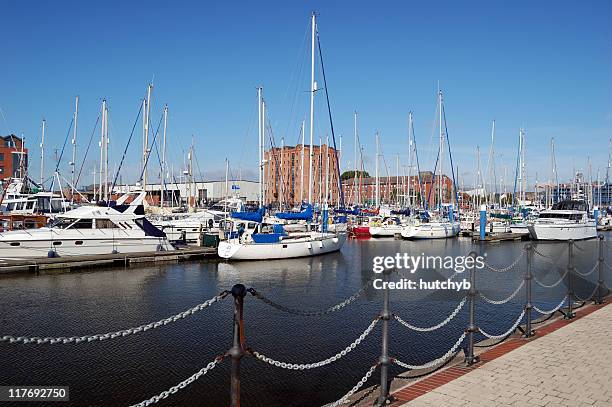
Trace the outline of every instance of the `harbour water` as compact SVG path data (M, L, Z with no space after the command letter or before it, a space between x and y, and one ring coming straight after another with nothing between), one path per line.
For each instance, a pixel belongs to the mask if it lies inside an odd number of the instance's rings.
M101 270L73 274L0 276L0 335L47 336L69 336L109 332L158 320L191 307L238 283L253 287L275 301L293 308L307 310L322 309L340 302L366 284L372 275L372 257L401 253L449 256L466 255L472 250L486 255L487 263L496 269L511 264L520 254L526 242L505 242L499 245L474 245L468 238L420 241L348 241L341 252L313 258L274 261L225 263L216 260L138 268ZM233 308L231 296L196 314L169 325L128 337L90 343L45 345L0 343L0 384L23 385L70 385L70 406L130 405L153 396L187 378L231 346ZM272 358L292 363L321 361L337 353L356 339L381 310L382 292L369 288L357 301L339 311L320 317L302 317L283 313L249 295L245 300L245 327L248 346ZM336 362L316 370L290 371L268 365L249 357L242 359L242 406L319 406L333 401L345 394L377 359L380 351L380 331L377 327L355 350ZM390 333L390 354L408 363L426 362L445 353L467 326L467 312L464 308L447 326L430 333L415 333L392 321ZM442 321L457 305L465 293L448 291L395 291L391 292L391 310L414 325L429 326ZM224 406L229 404L229 359L220 366L160 404L168 406ZM493 334L503 333L511 325L524 304L524 295L520 294L508 303L494 307L482 301L477 303L477 324ZM526 261L523 257L514 269L505 273L484 270L477 273L477 289L492 299L506 298L522 281ZM538 244L537 251L549 257L534 256L534 272L541 282L552 285L561 277L567 265L567 243ZM564 281L553 288L545 289L534 285L534 302L543 309L552 309L563 297L567 288ZM598 241L586 241L577 243L575 258L577 270L587 272L597 259ZM573 276L577 295L585 298L591 293L597 278L597 272L587 277ZM421 270L415 278L446 279L453 271ZM605 279L611 282L611 273L608 268ZM379 379L374 375L369 384Z

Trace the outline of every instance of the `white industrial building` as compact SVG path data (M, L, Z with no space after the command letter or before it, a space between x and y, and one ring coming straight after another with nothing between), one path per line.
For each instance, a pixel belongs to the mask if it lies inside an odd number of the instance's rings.
M225 179L223 181L183 182L168 182L165 186L159 183L146 185L146 190L155 201L160 200L161 196L161 191L165 191L164 196L164 201L168 202L172 201L176 204L185 204L190 197L193 203L194 199L198 205L210 204L221 200L229 196L241 198L244 202L251 203L259 202L259 182L240 180L230 180L226 183ZM117 185L114 190L116 193L124 193L142 190L141 185Z

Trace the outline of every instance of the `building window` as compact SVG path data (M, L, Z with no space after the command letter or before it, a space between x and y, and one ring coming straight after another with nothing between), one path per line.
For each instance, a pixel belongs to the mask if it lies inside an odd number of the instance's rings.
M0 153L0 161L4 161L4 153Z

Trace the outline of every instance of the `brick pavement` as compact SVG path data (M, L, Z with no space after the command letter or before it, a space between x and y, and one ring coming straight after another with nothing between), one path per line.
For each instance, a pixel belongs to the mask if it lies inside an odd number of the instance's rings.
M483 406L540 406L544 407L571 406L612 406L612 306L590 306L578 314L578 318L570 321L558 320L540 328L536 337L529 340L514 338L481 354L482 362L470 368L454 366L427 377L393 393L397 400L393 405L410 407Z

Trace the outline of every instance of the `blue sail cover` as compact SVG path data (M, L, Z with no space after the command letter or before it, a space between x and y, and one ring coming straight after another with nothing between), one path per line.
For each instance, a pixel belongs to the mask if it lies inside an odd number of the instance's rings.
M310 203L301 207L303 208L301 212L285 212L277 213L275 216L280 219L287 220L311 220L313 212Z
M261 223L263 218L264 210L262 207L255 212L231 212L231 218L247 221Z

